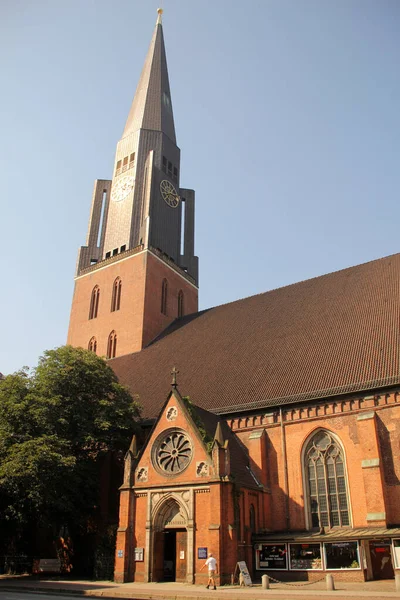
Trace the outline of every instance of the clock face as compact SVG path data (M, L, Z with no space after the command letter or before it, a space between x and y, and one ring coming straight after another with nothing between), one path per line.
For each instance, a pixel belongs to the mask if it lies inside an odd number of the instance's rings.
M134 178L131 176L125 176L116 181L113 186L111 195L111 199L116 202L122 201L132 190L134 186Z
M160 191L162 196L164 200L170 207L175 208L178 206L180 198L174 186L167 180L163 180L160 184Z

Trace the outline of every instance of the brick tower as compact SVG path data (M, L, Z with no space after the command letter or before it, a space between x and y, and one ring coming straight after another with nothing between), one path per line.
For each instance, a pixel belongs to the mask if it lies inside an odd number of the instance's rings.
M175 319L198 310L198 259L194 254L194 190L180 188L180 151L177 147L162 26L162 11L160 8L155 29L122 137L117 146L112 180L99 180L95 181L86 245L81 247L79 252L67 343L90 349L109 358L139 351L150 342Z

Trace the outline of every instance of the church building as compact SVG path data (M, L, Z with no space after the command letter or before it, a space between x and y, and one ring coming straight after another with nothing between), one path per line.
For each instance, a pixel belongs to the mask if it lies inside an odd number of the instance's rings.
M230 583L239 561L244 561L254 580L266 573L280 580L316 580L331 572L337 578L353 581L392 578L400 563L400 255L395 255L198 312L198 261L194 249L195 191L180 187L180 150L177 146L162 27L161 9L121 140L117 144L112 180L95 181L86 245L79 252L68 337L68 343L106 356L116 375L143 407L145 442L140 446L135 437L126 453L124 478L120 490L120 510L115 563L115 581L178 581L205 584L208 574L199 571L210 551L218 561L220 584Z

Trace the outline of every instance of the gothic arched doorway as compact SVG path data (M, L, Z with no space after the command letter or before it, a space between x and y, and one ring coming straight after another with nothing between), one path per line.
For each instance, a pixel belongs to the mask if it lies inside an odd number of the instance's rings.
M154 519L152 581L169 581L186 582L188 571L188 555L187 544L188 540L187 531L187 520L186 509L172 496L165 500L159 508Z

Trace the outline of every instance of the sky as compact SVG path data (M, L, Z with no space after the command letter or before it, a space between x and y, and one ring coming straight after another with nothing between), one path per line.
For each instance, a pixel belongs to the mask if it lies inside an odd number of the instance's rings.
M400 193L400 1L392 0L163 0L163 24L177 139L181 152L181 186L196 189L196 252L200 259L200 310L399 252ZM66 343L78 248L85 243L94 180L111 178L116 144L121 136L157 17L158 0L0 0L0 160L1 318L0 371L5 375L26 366L34 367L43 351Z

